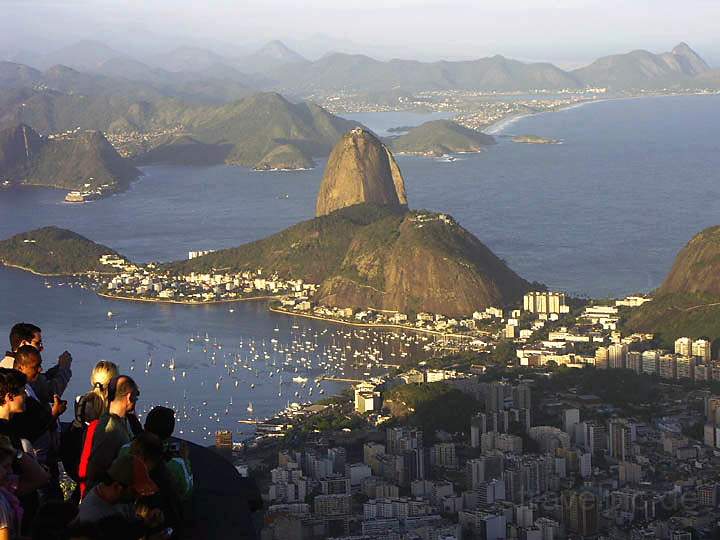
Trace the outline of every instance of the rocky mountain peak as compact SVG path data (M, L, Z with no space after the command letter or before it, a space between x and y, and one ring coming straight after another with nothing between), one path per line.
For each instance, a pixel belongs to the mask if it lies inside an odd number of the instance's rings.
M316 216L325 215L345 207L363 203L369 203L386 206L407 206L407 199L402 174L390 151L374 134L362 128L354 128L345 134L332 150L325 170L316 205Z

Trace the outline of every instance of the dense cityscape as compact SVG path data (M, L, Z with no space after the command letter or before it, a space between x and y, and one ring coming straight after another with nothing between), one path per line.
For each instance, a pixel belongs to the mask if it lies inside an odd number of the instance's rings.
M264 539L313 537L352 538L455 538L459 537L545 539L610 535L614 538L689 538L689 529L712 532L718 487L716 449L720 435L719 398L714 393L720 372L708 339L677 338L670 350L662 348L653 334L622 333L622 321L630 311L652 300L647 296L631 296L610 302L578 301L558 292L530 291L516 309L490 307L461 321L430 313L410 314L322 307L312 301L316 286L297 280L264 279L261 271L232 274L173 276L105 257L104 263L120 267L122 273L103 282L104 293L131 298L201 302L232 301L269 295L272 309L293 316L320 318L342 324L392 327L397 332L427 332L438 336L431 344L435 359L417 364L408 359L382 374L352 382L352 391L312 404L295 404L268 421L258 421L256 438L233 445L233 432L217 431L216 447L232 454L238 470L259 480L267 506ZM434 408L462 404L451 419ZM380 369L383 359L361 358Z

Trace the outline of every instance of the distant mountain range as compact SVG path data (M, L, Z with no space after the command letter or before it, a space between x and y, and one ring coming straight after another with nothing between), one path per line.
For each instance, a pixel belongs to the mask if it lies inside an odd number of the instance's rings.
M720 72L713 69L685 43L662 55L641 51L603 58L583 68L568 72L548 63L524 63L499 56L463 62L378 61L363 55L331 54L311 63L277 40L246 56L231 58L203 48L185 47L140 61L97 42L82 42L41 57L34 62L43 70L12 62L0 62L0 128L25 124L42 135L78 129L110 133L153 132L158 136L126 150L145 164L154 159L176 163L231 163L262 169L311 167L314 157L325 156L343 133L358 124L334 116L318 106L282 97L275 89L281 89L285 95L297 96L345 91L367 93L377 97L428 90L516 91L604 86L615 90L705 87L720 87ZM447 122L424 125L392 141L395 149L402 152L433 153L476 150L493 141Z
M41 56L23 57L33 68L8 62L0 63L0 87L23 87L29 84L44 84L53 89L70 91L86 91L94 86L108 87L108 78L121 82L113 88L116 94L129 91L123 82L133 81L136 91L204 103L228 102L258 91L278 91L291 96L301 97L320 92L351 91L365 93L413 92L437 90L522 91L536 89L556 90L593 86L606 87L613 91L675 87L720 88L720 70L714 70L684 42L667 52L657 54L642 50L601 58L586 67L568 71L549 63L526 63L498 56L468 61L423 62L408 60L380 61L361 54L331 53L315 61L309 61L279 41L273 41L251 54L238 57L225 56L208 49L193 47L183 47L139 60L98 42L81 42ZM46 72L58 64L86 74L86 81L70 80L69 74L53 77Z

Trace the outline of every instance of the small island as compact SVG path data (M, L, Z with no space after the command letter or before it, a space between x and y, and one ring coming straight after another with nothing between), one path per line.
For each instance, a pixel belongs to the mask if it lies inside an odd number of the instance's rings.
M387 129L388 134L389 133L404 133L409 131L414 128L412 127L414 126L396 126L398 127L394 127Z
M390 140L389 143L396 154L416 155L430 157L437 157L454 153L466 153L481 152L486 146L495 144L495 139L491 136L475 130L467 128L449 120L435 120L423 124L410 130L405 134Z
M72 231L51 226L18 234L0 242L0 264L10 267L18 268L38 275L49 276L62 276L98 274L118 274L120 269L130 264L127 259L110 248L92 241Z
M535 135L529 135L524 135L513 136L511 140L516 143L533 144L562 144L561 140L549 138L544 137Z

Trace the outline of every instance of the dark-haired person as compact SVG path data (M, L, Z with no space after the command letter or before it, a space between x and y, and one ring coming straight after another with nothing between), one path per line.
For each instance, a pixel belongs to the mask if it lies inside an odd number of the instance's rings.
M18 536L20 532L21 522L23 513L21 504L15 493L15 488L14 483L11 479L13 475L13 464L16 458L16 450L5 436L0 441L0 540L9 540Z
M16 449L21 449L22 445L19 437L11 423L11 419L16 415L25 412L25 406L26 397L25 388L27 380L25 375L13 369L0 368L0 434L9 438Z
M30 345L41 351L43 350L42 335L42 330L35 325L28 323L21 322L16 324L11 328L9 336L10 346L10 351L7 351L4 358L0 362L0 367L9 369L13 369L14 354L21 346Z
M135 455L147 464L151 479L159 486L159 492L148 501L162 510L167 524L178 534L182 532L184 508L192 489L192 475L187 457L187 448L185 444L182 448L170 441L175 421L173 410L165 407L156 407L151 410L146 419L144 432L136 436L134 440L120 449L120 455Z
M161 406L155 406L147 415L145 421L145 432L157 435L164 445L165 466L168 472L175 493L179 500L186 501L192 493L193 487L193 478L191 465L188 456L187 443L171 440L175 426L175 413L173 409Z
M25 410L26 395L24 391L27 379L23 374L15 370L0 368L0 436L5 437L16 451L13 469L19 476L19 482L17 491L18 495L25 495L33 493L39 488L45 486L51 477L44 468L40 466L32 456L22 451L20 440L11 424L11 419Z
M120 375L110 382L108 390L108 411L100 417L96 424L91 424L86 435L83 452L87 451L87 462L81 462L81 482L87 485L83 490L92 488L100 479L102 475L109 467L118 455L120 448L129 443L133 437L133 432L127 417L135 411L135 406L140 394L138 386L130 376Z
M58 418L63 414L67 407L66 402L62 401L58 395L54 395L52 406L38 398L32 384L40 376L42 369L42 358L39 350L30 345L23 345L16 351L14 361L15 369L26 376L28 383L25 387L26 396L25 405L25 411L14 416L11 422L16 432L23 441L28 441L24 445L26 451L33 452L38 462L46 467L51 476L51 480L48 486L40 492L40 500L62 499L62 492L60 488L58 463L60 440Z
M150 478L145 464L138 458L132 455L123 455L114 460L100 478L98 483L89 491L80 504L78 515L75 522L79 524L89 524L98 523L105 519L115 517L122 517L125 525L132 525L138 535L129 535L128 538L136 538L142 534L146 525L154 526L163 520L159 511L147 516L147 523L136 514L134 503L138 498L150 496L157 492L157 486Z
M14 359L14 369L24 374L28 380L25 389L27 398L25 402L25 411L15 416L12 421L21 437L28 440L33 445L41 462L45 462L49 451L54 447L50 438L56 435L55 428L57 420L67 408L66 403L62 401L57 394L53 396L53 402L52 407L38 397L32 385L39 377L42 371L42 358L39 350L29 345L23 345L16 351Z
M68 351L64 351L58 358L58 363L31 383L36 395L44 402L51 403L55 394L62 396L72 376L71 368L72 362L72 357ZM36 325L29 323L17 323L12 328L9 335L11 349L0 363L0 367L13 369L14 356L17 350L24 345L34 346L41 354L44 349L41 329Z

